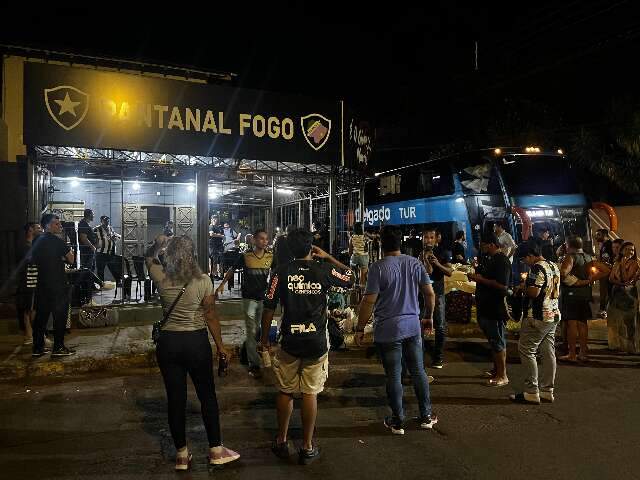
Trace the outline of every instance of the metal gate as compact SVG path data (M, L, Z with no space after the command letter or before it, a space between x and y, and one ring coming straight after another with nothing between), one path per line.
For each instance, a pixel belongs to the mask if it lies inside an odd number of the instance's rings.
M191 237L195 242L195 234L194 230L195 218L195 208L192 206L175 206L175 235L185 235Z
M134 256L143 256L145 247L148 242L147 237L147 212L138 204L123 204L123 256L129 259Z

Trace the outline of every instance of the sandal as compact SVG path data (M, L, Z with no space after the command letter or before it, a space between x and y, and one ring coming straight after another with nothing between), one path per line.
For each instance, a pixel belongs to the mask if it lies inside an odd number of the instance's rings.
M502 379L490 378L486 383L487 386L492 387L500 387L505 386L509 384L509 380L507 379Z
M563 355L565 356L558 357L558 359L557 360L562 362L577 363L577 358L569 355Z

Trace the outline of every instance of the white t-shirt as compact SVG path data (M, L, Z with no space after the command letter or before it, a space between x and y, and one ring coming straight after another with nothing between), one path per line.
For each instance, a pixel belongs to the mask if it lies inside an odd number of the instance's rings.
M516 245L511 235L505 230L498 236L498 241L500 245L502 253L509 258L510 262L513 263L513 255L509 256L509 251L516 247Z

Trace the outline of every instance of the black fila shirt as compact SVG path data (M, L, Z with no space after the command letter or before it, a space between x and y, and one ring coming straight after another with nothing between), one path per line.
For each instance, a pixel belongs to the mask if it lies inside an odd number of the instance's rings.
M265 308L275 310L278 302L282 303L284 311L281 326L282 339L281 346L288 354L302 358L319 358L328 351L326 310L327 306L327 294L330 287L335 286L347 288L353 284L353 276L351 271L344 271L330 264L307 260L295 260L287 264L279 266L272 276L264 303Z

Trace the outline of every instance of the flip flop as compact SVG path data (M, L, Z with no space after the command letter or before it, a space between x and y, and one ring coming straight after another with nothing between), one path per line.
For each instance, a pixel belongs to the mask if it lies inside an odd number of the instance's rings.
M486 383L487 386L492 387L500 387L505 386L509 384L509 380L508 379L504 380L499 380L494 378L490 378Z

